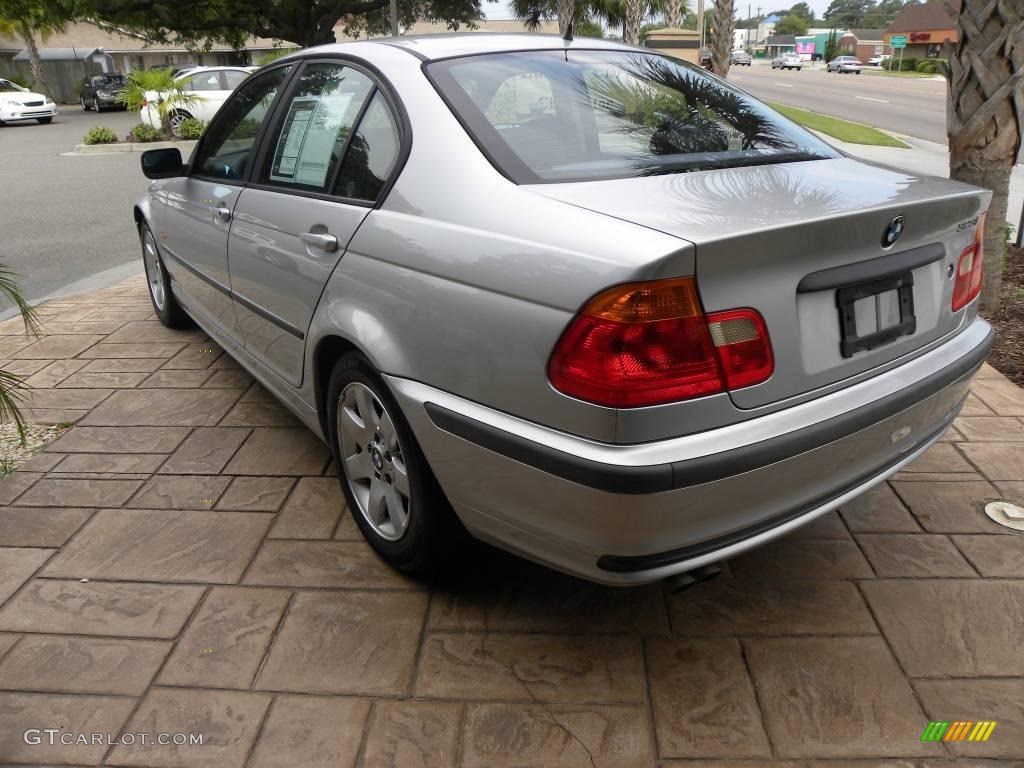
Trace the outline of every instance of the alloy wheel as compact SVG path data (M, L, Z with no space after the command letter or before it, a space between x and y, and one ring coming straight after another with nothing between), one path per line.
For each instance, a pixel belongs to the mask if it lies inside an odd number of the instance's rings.
M337 433L346 482L359 507L358 512L380 537L395 542L402 537L408 527L412 508L410 482L403 448L391 416L380 400L368 386L358 382L352 382L345 387L340 396L337 412Z
M174 113L169 120L169 124L172 134L176 137L180 137L180 128L183 122L187 119L187 115L180 113Z
M163 312L166 300L163 274L161 262L158 254L155 240L151 232L146 228L143 237L143 257L149 288L154 304L159 312Z

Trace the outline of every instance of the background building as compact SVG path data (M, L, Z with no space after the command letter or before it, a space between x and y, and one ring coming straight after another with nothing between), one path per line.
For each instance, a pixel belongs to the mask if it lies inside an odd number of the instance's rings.
M902 54L908 58L936 58L942 55L942 43L947 39L956 44L958 38L954 17L947 9L944 2L938 0L921 5L904 6L884 33L885 53L897 53L890 50L890 41L893 34L906 35L907 45ZM1023 0L1012 0L1012 2L1020 2Z
M882 55L884 51L884 39L885 29L851 29L844 33L838 40L838 49L842 54L855 56L863 62L873 57Z

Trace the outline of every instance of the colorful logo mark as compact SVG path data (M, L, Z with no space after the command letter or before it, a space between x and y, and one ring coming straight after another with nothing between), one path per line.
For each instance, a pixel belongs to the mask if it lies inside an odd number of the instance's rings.
M924 742L949 741L962 741L983 742L988 740L998 721L945 721L939 722L931 721L920 738Z

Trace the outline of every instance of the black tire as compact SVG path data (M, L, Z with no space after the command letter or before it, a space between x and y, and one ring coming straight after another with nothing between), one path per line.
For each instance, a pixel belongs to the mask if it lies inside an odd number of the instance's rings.
M453 563L462 559L454 556L457 551L469 553L472 540L461 524L439 485L394 397L371 363L361 354L353 352L341 356L334 365L326 395L328 436L339 480L349 510L365 538L378 555L398 571L423 577L436 577L446 575ZM379 533L360 511L361 507L348 480L338 432L338 414L342 396L347 386L356 383L369 388L391 418L400 444L410 488L407 526L398 540L390 540Z
M42 118L37 118L37 122L40 124L46 125L51 123L53 118L51 117L40 117Z
M139 225L140 242L143 252L143 259L147 282L147 288L156 315L162 324L170 328L181 329L193 327L194 323L177 301L171 289L170 279L163 262L156 239L147 224L143 223ZM158 280L162 287L163 306L158 302L157 293L152 284L154 279ZM147 235L152 246L153 252L150 258L147 258ZM154 276L151 266L153 258L158 266L158 275Z

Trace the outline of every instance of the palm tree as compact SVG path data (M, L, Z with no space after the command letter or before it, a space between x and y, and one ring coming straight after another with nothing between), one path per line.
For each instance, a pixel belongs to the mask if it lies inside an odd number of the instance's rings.
M582 19L588 15L589 8L587 3L574 0L512 0L511 9L515 18L522 22L527 29L534 31L540 27L542 20L557 18L561 35L565 35L570 22L576 19Z
M163 133L167 136L173 136L171 120L177 111L190 107L204 99L194 92L183 90L181 82L175 79L173 68L150 69L130 72L126 77L126 84L117 97L129 112L140 112L145 104L155 101Z
M722 77L727 76L731 61L731 54L733 43L734 15L735 0L717 0L715 8L714 21L711 31L710 40L710 46L712 53L712 68L714 73Z
M963 0L960 10L947 0L947 7L956 21L959 41L953 46L946 40L945 53L949 63L941 67L949 83L947 107L947 131L949 139L951 178L991 189L993 196L985 222L983 282L980 307L988 313L998 310L1001 298L1002 262L1006 244L1006 221L1010 172L1020 152L1024 125L1024 6L1019 2L993 2L989 0Z
M623 42L634 45L642 44L640 37L641 28L645 19L653 15L664 13L666 0L594 0L591 6L596 14L600 16L611 26L621 26ZM681 5L685 9L685 1Z
M685 0L665 0L664 5L664 22L666 27L675 28L680 28L682 21L687 9Z
M67 21L49 15L46 9L41 6L23 9L24 13L15 18L0 16L0 33L10 37L20 37L25 43L29 58L30 66L36 89L46 95L51 97L41 64L41 60L37 40L44 43L54 35L66 32L68 25Z
M0 369L0 422L8 423L12 421L16 424L21 441L25 442L25 423L19 406L25 402L25 386L23 378L6 370ZM28 335L35 337L39 336L38 320L35 311L29 304L15 282L16 274L0 263L0 294L13 303L18 310Z

